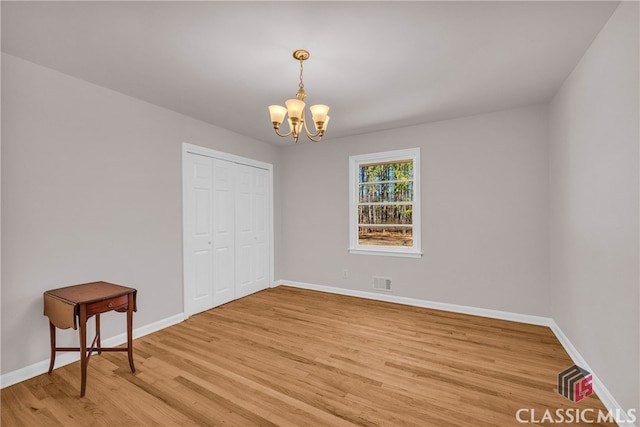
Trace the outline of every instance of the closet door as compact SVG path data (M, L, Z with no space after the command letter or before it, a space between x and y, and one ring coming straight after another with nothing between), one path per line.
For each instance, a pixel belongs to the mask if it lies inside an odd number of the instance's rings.
M186 152L183 161L183 201L185 313L187 317L269 287L271 259L270 255L271 205L271 170L214 157Z
M185 296L190 315L212 308L213 303L212 232L212 193L213 159L203 156L189 153L185 159L184 179L185 183L185 216L184 220L185 282L187 289Z
M269 207L270 183L268 170L254 168L253 180L254 186L253 200L254 200L253 218L254 236L254 248L253 255L254 259L253 280L253 292L265 289L269 287L270 267L270 252L269 229L271 217Z
M244 165L236 165L236 172L236 297L239 298L253 293L268 287L269 246L267 229L269 220L268 213L268 175L266 170Z
M217 306L233 300L237 298L235 288L235 266L236 262L235 241L235 224L236 220L235 197L236 164L225 160L213 159L213 166L213 288L213 307Z

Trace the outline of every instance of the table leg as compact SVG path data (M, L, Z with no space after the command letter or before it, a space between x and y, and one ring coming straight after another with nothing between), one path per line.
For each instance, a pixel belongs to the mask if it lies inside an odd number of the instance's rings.
M132 330L134 303L134 293L129 293L128 297L127 320L127 338L128 356L130 367L132 372L135 372L134 362L133 357Z
M98 354L100 355L101 353L101 346L100 327L100 314L96 314L95 317L95 322L96 334L97 340L96 338Z
M52 371L54 366L56 355L56 327L52 324L54 323L49 322L50 328L50 338L51 348L50 363L48 371L49 375Z
M86 304L80 304L80 310L79 319L80 327L79 325L80 345L81 371L81 388L80 397L84 397L86 389L86 383L87 367L88 359L87 361L86 340L86 329L87 315Z

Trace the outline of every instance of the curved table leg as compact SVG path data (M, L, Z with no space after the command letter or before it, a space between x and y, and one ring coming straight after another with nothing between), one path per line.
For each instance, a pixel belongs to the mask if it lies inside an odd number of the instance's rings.
M80 304L80 313L79 318L80 324L79 328L81 368L81 388L80 397L84 397L86 389L86 380L88 359L87 355L86 340L86 333L87 311L86 304Z
M101 348L100 324L100 314L96 314L95 317L95 326L96 332L97 350L99 355L102 353Z
M52 371L54 366L56 355L56 327L52 324L54 323L49 322L50 328L50 338L51 346L50 364L49 366L48 373L49 375Z
M133 312L135 303L134 300L134 293L129 293L128 297L127 318L127 340L128 354L129 364L132 372L136 372L135 371L133 356L132 330L133 316Z

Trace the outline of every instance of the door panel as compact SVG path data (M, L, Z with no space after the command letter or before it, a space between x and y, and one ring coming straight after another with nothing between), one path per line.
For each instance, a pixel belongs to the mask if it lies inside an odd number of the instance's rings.
M254 168L254 200L253 207L254 239L254 263L253 278L256 290L266 289L269 285L269 269L270 261L269 254L270 252L268 227L270 223L269 203L268 199L270 192L268 185L268 171L262 169Z
M253 190L252 186L253 168L245 165L237 165L236 210L237 227L236 232L237 253L236 262L236 288L237 296L240 297L253 293L253 249L254 239L253 241L252 204Z
M187 158L185 179L188 188L185 199L189 214L185 216L185 251L190 255L185 258L185 279L188 283L189 289L185 296L188 300L188 314L194 314L211 308L213 301L212 285L213 281L211 257L212 226L211 222L212 214L212 158L190 154Z
M234 164L223 160L214 159L213 186L214 190L213 203L214 208L213 223L213 241L214 251L213 264L214 274L213 287L214 291L213 300L213 306L217 306L235 299L235 237L234 233L235 221L234 194Z
M236 264L236 294L239 298L269 287L268 282L267 266L269 261L266 229L268 221L267 212L267 187L266 170L243 165L239 165L238 173L239 177L236 193L238 198L236 206L238 222L238 227L236 235L236 241L238 246Z

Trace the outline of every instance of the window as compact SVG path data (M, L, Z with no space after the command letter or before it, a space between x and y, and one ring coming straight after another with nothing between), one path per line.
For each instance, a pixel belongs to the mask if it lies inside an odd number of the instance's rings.
M352 253L415 257L421 257L420 230L420 193L419 148L360 155L350 157L350 246L348 250Z

